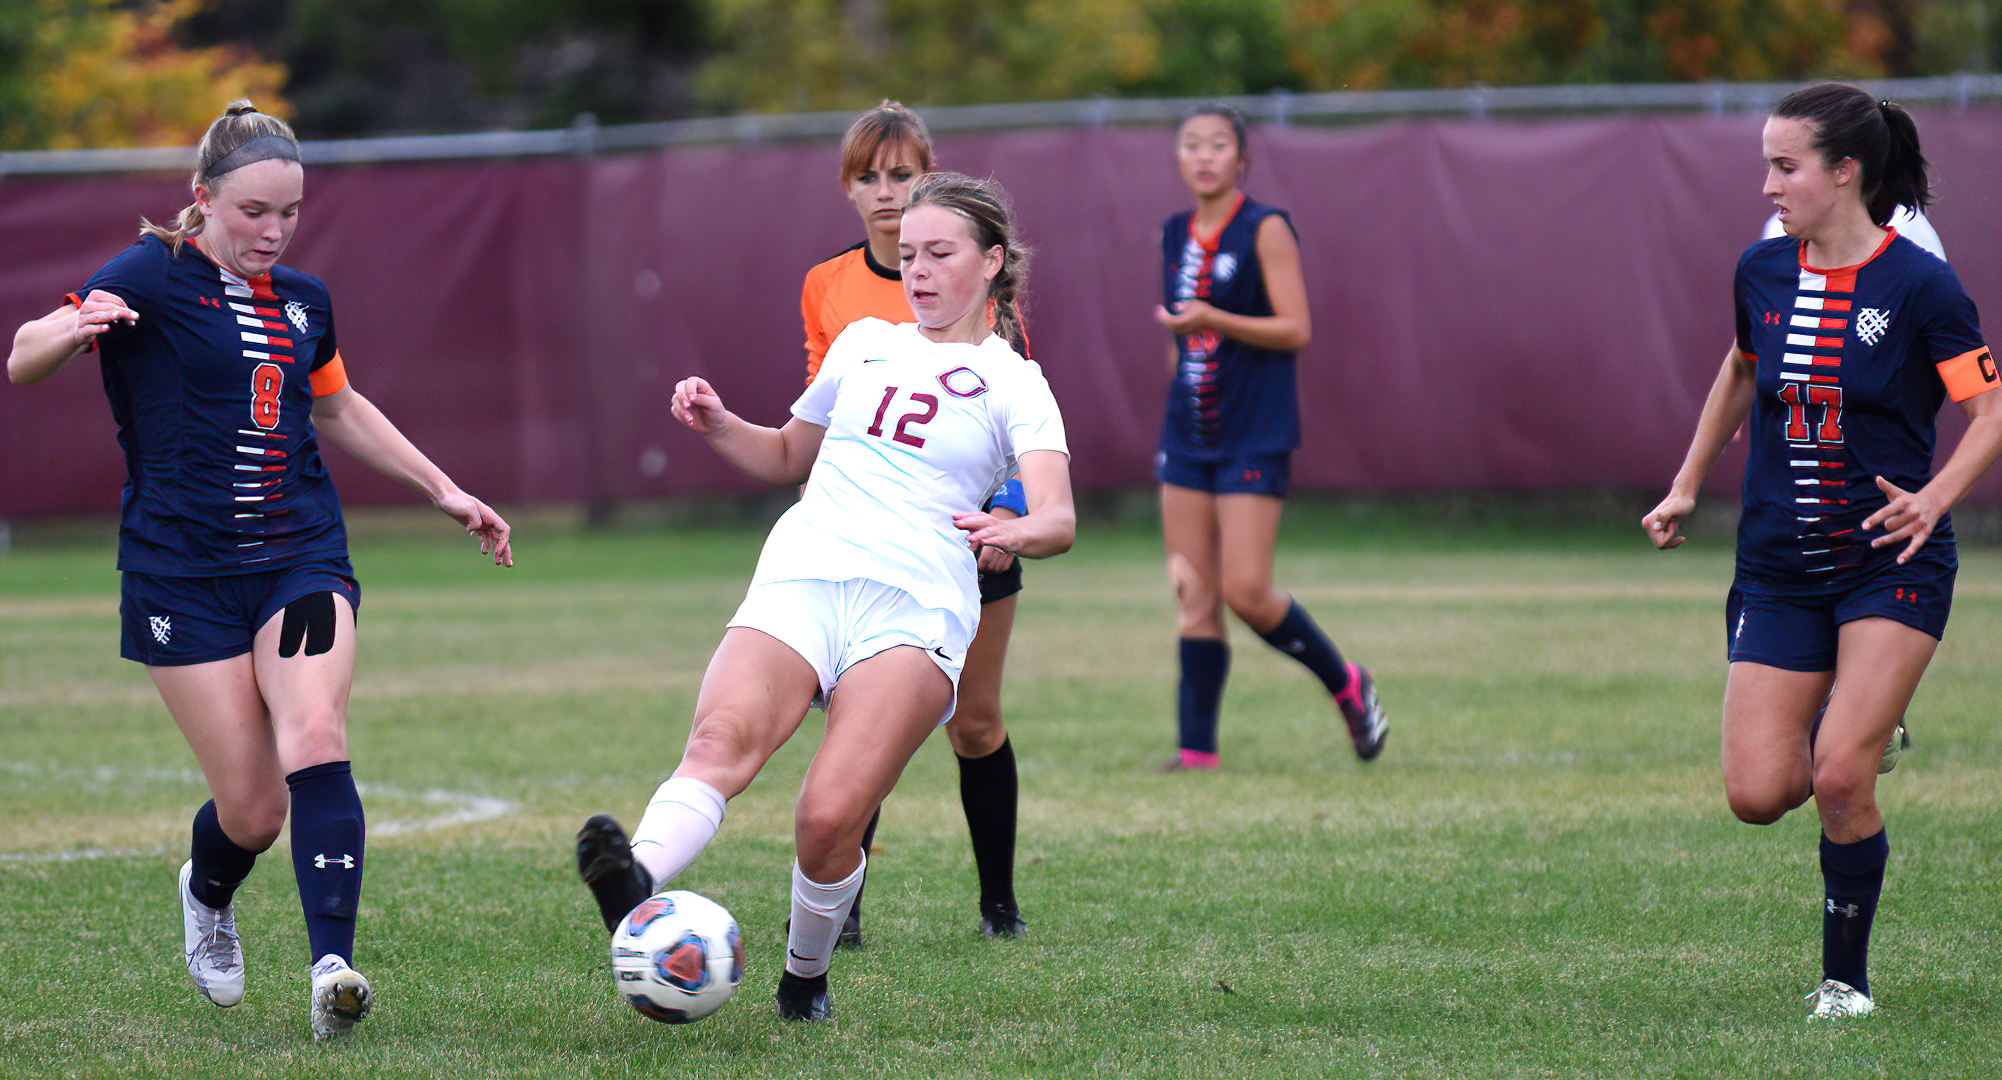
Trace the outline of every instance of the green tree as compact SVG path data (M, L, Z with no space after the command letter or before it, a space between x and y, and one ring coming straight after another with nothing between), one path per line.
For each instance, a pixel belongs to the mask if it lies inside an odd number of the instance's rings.
M285 70L234 44L189 49L173 41L172 29L193 12L198 0L173 0L117 5L108 0L15 0L0 7L0 147L19 149L192 144L229 99L250 97L280 116L286 109L278 90Z

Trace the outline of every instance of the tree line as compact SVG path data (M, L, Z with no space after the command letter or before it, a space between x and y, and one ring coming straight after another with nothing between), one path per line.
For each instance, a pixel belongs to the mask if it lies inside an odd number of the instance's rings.
M1491 85L1902 77L1996 70L2002 54L2002 0L0 0L0 149L192 143L226 100L247 95L312 138L563 126L583 112L606 124L737 113L859 109L889 95L922 106L1114 96L1191 96Z

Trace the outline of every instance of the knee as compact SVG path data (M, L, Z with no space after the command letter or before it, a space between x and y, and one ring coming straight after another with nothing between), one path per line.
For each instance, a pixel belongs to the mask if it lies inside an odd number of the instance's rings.
M947 735L954 751L959 757L971 759L987 757L999 749L1007 735L1000 710L991 703L968 703L963 698L960 707L956 712L953 721L947 725Z
M1778 822L1792 807L1785 800L1768 797L1758 797L1732 794L1727 798L1733 814L1742 822L1757 825L1768 825Z
M1178 605L1185 617L1206 617L1212 613L1220 601L1216 583L1200 570L1193 561L1180 554L1171 554L1168 559L1168 572Z
M1778 822L1787 813L1805 802L1809 792L1803 787L1798 791L1784 784L1758 784L1732 783L1727 781L1726 789L1727 801L1733 814L1742 822L1757 825L1768 825Z
M1859 768L1856 763L1840 760L1825 760L1816 764L1814 776L1814 790L1817 804L1824 815L1846 813L1867 808L1874 803L1875 761L1870 762L1868 769Z
M229 799L217 796L217 819L224 832L234 844L248 851L261 853L273 845L282 831L289 809L289 798L284 788L280 785L269 791L262 791Z
M329 707L313 710L289 722L276 725L284 733L279 748L280 764L287 774L327 762L347 760L349 756L345 735L344 715Z
M1248 622L1255 622L1255 616L1261 613L1271 592L1270 586L1262 581L1237 578L1226 576L1221 592L1223 603L1233 612Z
M831 868L849 863L849 856L859 857L861 833L866 826L869 812L831 800L802 799L795 812L795 843L802 869L815 881L831 882L846 874L846 870L834 877L822 876Z

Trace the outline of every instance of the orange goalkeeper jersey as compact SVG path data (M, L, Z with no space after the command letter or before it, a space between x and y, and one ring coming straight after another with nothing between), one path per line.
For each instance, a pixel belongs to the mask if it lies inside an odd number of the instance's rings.
M869 316L895 324L914 321L897 269L880 265L871 255L865 241L809 269L802 288L801 307L807 357L807 383L812 383L833 340L851 323Z

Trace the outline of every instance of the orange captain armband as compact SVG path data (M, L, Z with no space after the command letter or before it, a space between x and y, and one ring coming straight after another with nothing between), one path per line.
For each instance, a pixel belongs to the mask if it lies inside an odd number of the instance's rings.
M1990 349L1985 345L1935 365L1951 399L1957 402L1964 401L1992 390L1998 386L1998 371Z
M340 354L337 350L332 359L310 374L310 384L314 398L329 396L347 388L349 384Z

